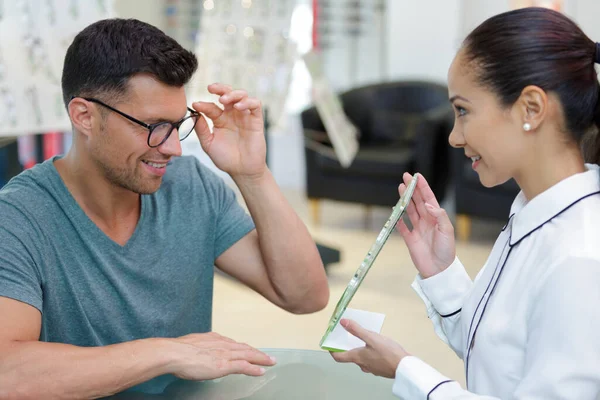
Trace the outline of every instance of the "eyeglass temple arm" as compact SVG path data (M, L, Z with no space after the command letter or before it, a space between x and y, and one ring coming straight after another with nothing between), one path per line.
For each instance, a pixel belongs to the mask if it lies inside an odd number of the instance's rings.
M152 126L148 124L128 115L102 102L96 99L90 98L82 98L85 99L85 100L99 104L111 110L112 111L117 113L127 119L146 128L150 130Z

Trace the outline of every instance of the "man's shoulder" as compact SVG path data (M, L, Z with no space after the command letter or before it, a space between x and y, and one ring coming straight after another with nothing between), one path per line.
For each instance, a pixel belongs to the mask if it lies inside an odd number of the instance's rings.
M52 166L47 164L52 161L47 161L23 172L11 179L5 186L0 189L0 224L0 230L18 236L35 234L43 224L47 223L57 212L57 203L51 192L52 183Z
M48 199L48 184L53 180L50 161L45 162L37 165L32 168L22 172L18 175L12 178L5 186L0 189L0 207L10 207L19 208L32 206L36 208L43 205Z

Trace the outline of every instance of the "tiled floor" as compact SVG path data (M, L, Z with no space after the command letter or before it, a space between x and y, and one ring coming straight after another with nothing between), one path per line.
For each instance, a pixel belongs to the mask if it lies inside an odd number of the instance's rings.
M342 262L330 266L328 274L331 292L330 303L326 309L315 314L300 316L292 315L279 309L242 285L223 275L218 274L215 283L214 310L214 331L260 348L285 348L318 349L318 344L337 301L389 215L385 208L373 208L369 227L365 229L363 208L359 206L327 201L322 203L322 220L319 226L313 226L308 219L307 204L302 195L297 193L286 193L288 199L307 224L315 240L339 248L342 253ZM425 360L453 379L464 382L463 364L445 344L436 337L421 301L410 287L416 273L401 237L395 232L389 239L352 302L351 307L385 314L386 318L382 333L393 338L403 345L408 352ZM457 244L457 253L473 278L485 261L501 225L478 223L472 229L477 241Z

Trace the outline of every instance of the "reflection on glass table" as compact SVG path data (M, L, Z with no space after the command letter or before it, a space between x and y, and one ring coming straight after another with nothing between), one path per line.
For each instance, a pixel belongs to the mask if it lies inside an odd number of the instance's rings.
M268 354L277 358L277 365L268 369L263 377L251 377L240 375L234 375L210 381L197 382L178 380L169 385L161 394L123 393L109 398L116 400L164 400L168 399L187 400L197 399L206 400L235 400L242 399L265 400L334 400L338 399L349 400L357 399L398 400L392 393L393 380L377 377L363 372L355 364L339 364L334 361L329 353L324 351L276 349L261 349Z

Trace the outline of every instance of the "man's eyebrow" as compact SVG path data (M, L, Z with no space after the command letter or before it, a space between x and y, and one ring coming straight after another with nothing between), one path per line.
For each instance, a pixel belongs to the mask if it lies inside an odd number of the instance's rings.
M175 120L172 120L168 118L164 118L156 117L147 119L146 122L147 123L151 125L157 123L165 122L174 123L180 121L187 115L189 111L188 112L187 107L185 113L182 117Z

